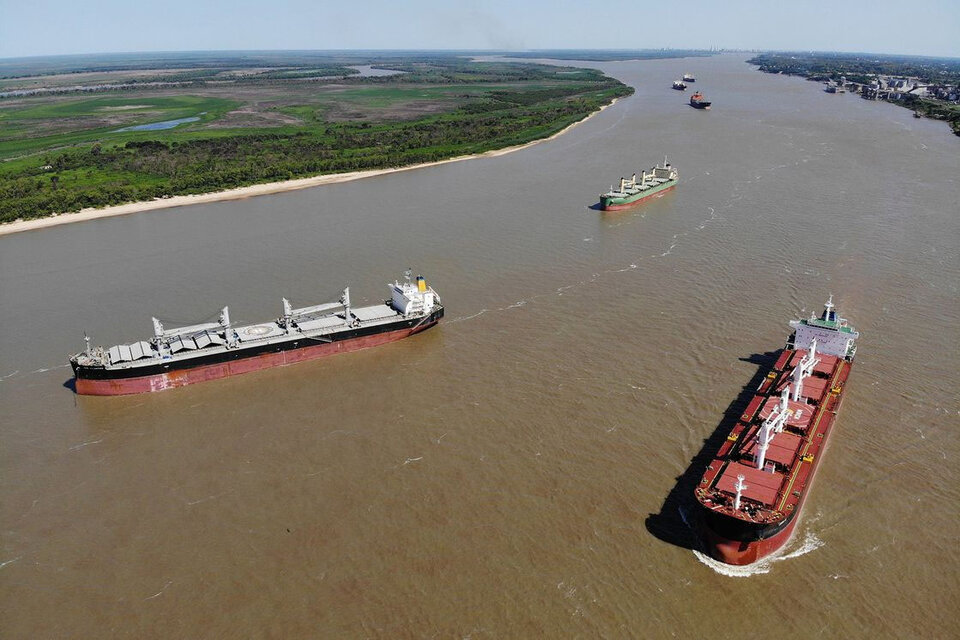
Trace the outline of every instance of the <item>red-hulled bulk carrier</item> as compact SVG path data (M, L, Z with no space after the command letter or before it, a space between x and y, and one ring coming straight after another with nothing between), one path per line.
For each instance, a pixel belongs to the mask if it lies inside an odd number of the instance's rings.
M111 347L91 349L88 337L86 350L69 358L75 377L75 391L83 395L121 395L156 391L365 348L399 340L432 327L444 316L444 309L436 292L419 275L413 283L408 272L406 281L390 284L391 297L381 304L358 308L351 308L349 288L345 289L339 301L296 309L283 298L283 314L276 320L255 325L235 327L231 325L228 307L222 310L219 322L167 329L154 317L154 338Z
M821 316L791 322L794 331L773 367L754 394L745 410L708 466L694 494L702 509L701 529L709 555L722 562L734 565L750 564L772 553L784 545L792 533L833 429L856 351L858 332L836 313L831 296Z

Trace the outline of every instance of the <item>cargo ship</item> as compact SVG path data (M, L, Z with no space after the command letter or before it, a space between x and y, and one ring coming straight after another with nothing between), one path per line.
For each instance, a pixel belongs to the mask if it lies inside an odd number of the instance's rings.
M665 158L662 166L657 165L651 169L650 173L642 172L639 182L635 173L629 180L621 177L619 187L616 191L612 185L610 191L599 196L602 210L611 211L628 208L656 195L664 193L674 188L678 180L678 172Z
M693 107L698 109L702 109L709 110L713 102L705 100L702 94L698 91L691 96L689 103Z
M75 378L75 392L82 395L122 395L158 391L268 368L366 348L398 340L423 331L437 324L445 313L440 298L420 275L412 282L408 271L405 281L389 284L391 296L381 304L357 308L351 307L349 287L344 289L339 301L295 309L286 298L282 299L283 313L276 320L248 326L231 326L228 307L223 308L218 322L166 329L157 318L153 318L154 334L151 339L104 348L90 348L90 338L85 336L86 349L70 358Z
M793 332L768 373L708 466L695 492L700 512L699 527L706 549L714 559L733 565L751 564L773 553L786 543L794 529L833 430L856 352L857 331L838 315L830 296L822 315L789 322Z
M687 88L687 85L683 82L679 80L673 82L672 87L672 88L676 90L683 91Z

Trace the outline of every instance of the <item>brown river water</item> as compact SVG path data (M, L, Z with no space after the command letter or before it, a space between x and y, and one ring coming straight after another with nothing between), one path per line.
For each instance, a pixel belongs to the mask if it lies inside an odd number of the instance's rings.
M486 638L572 637L789 638L958 637L960 514L960 297L960 141L940 122L914 119L908 109L822 92L816 83L758 73L737 54L711 58L594 64L638 91L555 140L511 154L277 195L109 218L0 237L0 603L0 636L7 638L193 637ZM843 409L796 534L780 554L751 568L727 569L702 557L685 523L704 445L787 336L789 318L819 310L829 293L863 336ZM204 321L229 303L235 324L277 317L282 295L301 305L326 301L350 284L355 305L377 302L407 266L425 275L448 307L445 321L423 335L374 349L149 395L104 398L73 395L67 355L82 349L84 330L105 346L151 335L151 314L173 323ZM666 153L681 172L677 190L631 211L605 214L590 208L613 181L660 161ZM696 111L669 84L689 69L715 108Z

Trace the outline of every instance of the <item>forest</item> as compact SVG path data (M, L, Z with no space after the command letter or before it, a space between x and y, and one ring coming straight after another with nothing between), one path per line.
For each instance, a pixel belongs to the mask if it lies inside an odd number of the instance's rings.
M382 69L397 71L396 75L361 77L350 74L331 79L323 76L334 63L315 69L309 65L262 71L262 78L243 73L226 90L218 84L213 91L194 84L210 76L209 68L199 72L177 68L176 75L192 74L185 87L108 91L108 97L62 96L0 102L0 157L7 157L0 167L0 222L35 218L84 209L333 173L404 166L508 147L549 136L633 90L595 70L500 62L476 63L459 57L422 57L410 60L394 59L379 62ZM153 131L150 121L174 122L185 122ZM146 77L156 77L157 69L143 70Z

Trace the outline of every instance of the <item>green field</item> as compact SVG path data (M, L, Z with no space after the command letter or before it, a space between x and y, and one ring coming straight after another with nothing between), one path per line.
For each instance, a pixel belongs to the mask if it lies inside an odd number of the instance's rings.
M255 82L243 74L237 82L205 81L185 87L114 89L98 93L30 96L0 101L0 222L41 217L63 212L173 195L208 192L252 184L330 173L403 166L506 147L549 136L632 90L597 71L514 63L474 63L455 57L412 60L397 59L383 66L404 72L394 76L280 79L275 71ZM124 128L183 119L197 119L160 130L129 131ZM219 70L215 78L229 77Z
M118 143L145 138L150 132L115 132L120 128L182 118L199 117L198 125L213 121L241 103L233 100L185 95L136 99L113 97L85 98L31 105L21 109L0 108L0 159L4 160L44 150L81 144L85 142ZM115 124L105 124L116 119Z

